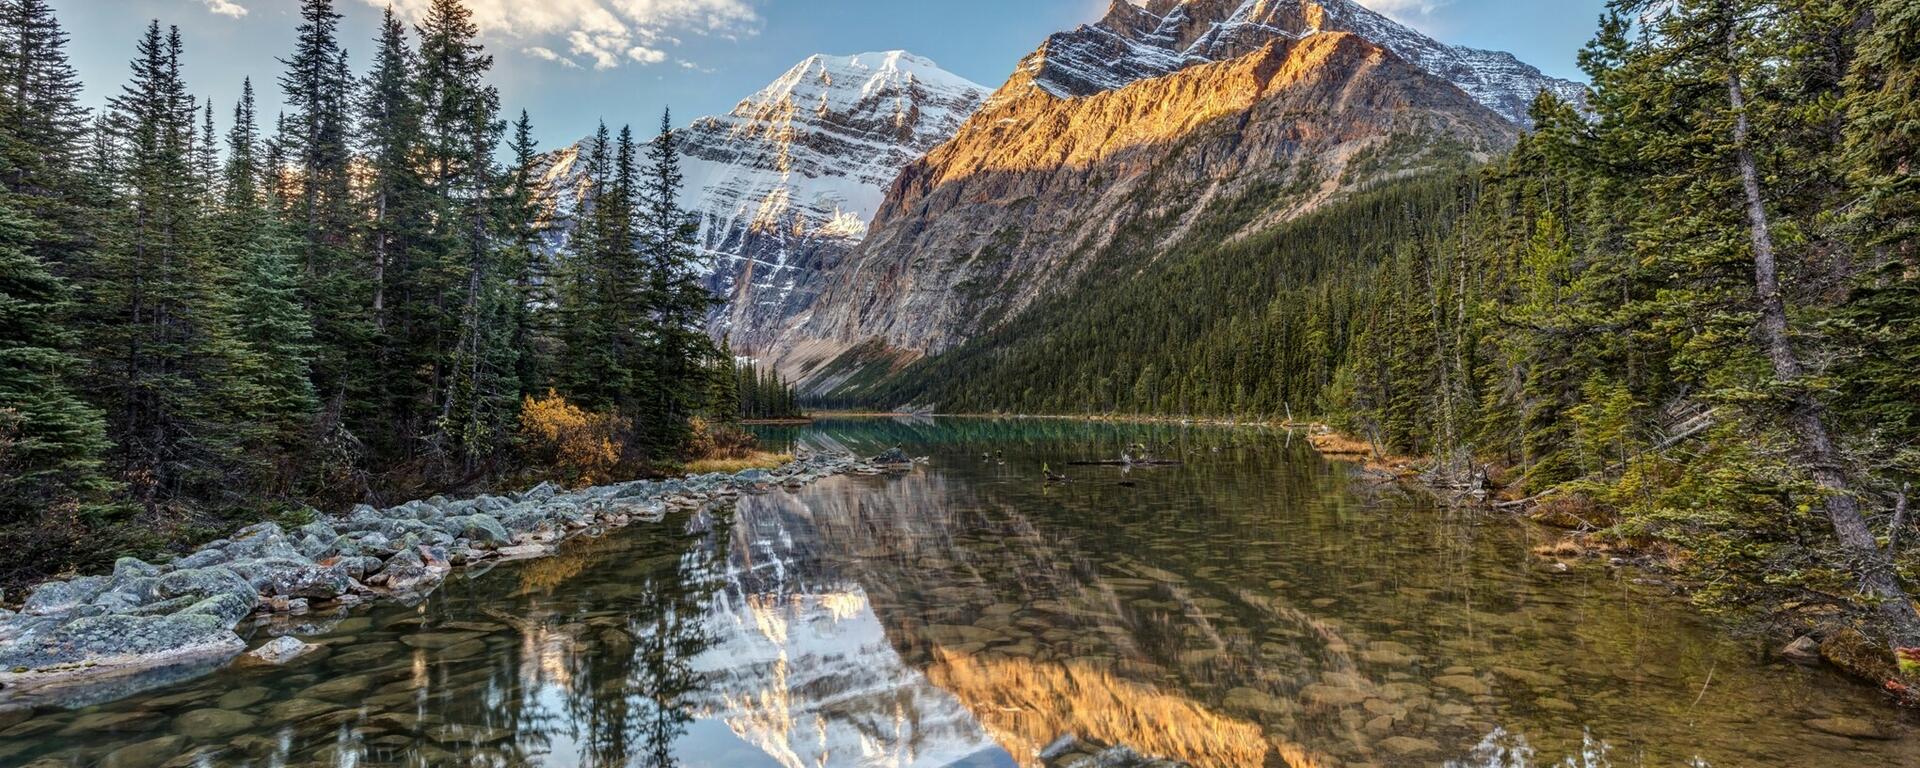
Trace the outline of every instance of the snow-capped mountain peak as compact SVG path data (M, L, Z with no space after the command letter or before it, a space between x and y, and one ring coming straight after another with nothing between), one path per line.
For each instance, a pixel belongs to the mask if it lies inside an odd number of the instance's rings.
M1116 0L1101 21L1053 36L1021 65L1035 86L1061 98L1084 97L1196 65L1243 56L1277 37L1296 39L1327 33L1351 33L1374 43L1422 69L1456 85L1479 102L1517 124L1526 125L1531 104L1543 90L1577 103L1585 92L1579 83L1549 77L1508 53L1447 45L1350 0Z
M953 135L986 98L988 89L940 68L935 62L902 50L844 56L810 55L723 115L698 118L680 131L685 184L680 203L700 221L699 242L709 261L705 283L728 303L712 317L712 329L748 349L810 297L819 270L862 240L888 186L901 169ZM587 141L547 154L540 169L548 183L555 233L547 243L555 253L563 252L583 191Z

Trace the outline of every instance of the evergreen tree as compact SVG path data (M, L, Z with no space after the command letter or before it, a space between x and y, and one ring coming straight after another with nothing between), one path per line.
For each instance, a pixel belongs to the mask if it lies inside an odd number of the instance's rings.
M484 80L493 62L476 41L478 30L468 9L457 0L433 0L420 27L421 47L417 92L422 111L421 159L431 197L431 262L441 275L429 288L439 315L435 342L437 418L427 443L437 457L456 458L469 469L502 445L517 419L521 388L515 375L517 354L512 345L513 295L497 238L497 213L503 185L493 158L505 126L498 118L499 93Z
M702 328L714 300L698 281L694 270L698 259L697 221L679 205L678 195L685 181L679 166L679 140L672 127L670 111L662 114L660 131L648 145L645 170L634 192L640 215L637 226L647 269L645 292L652 334L647 365L635 388L643 421L639 426L640 438L655 455L676 455L689 439L688 420L705 406L704 370L720 355Z
M512 347L519 352L516 374L524 396L544 393L553 383L556 338L554 324L558 300L548 256L542 246L544 182L537 174L538 151L530 118L523 110L512 128L509 150L513 160L502 205L501 234L504 260L513 292Z
M62 280L52 275L28 247L39 238L32 221L14 208L12 202L0 197L0 531L31 524L50 511L103 501L109 489L100 460L107 447L101 414L82 400L74 383L80 361L69 351L74 338L60 322L69 312L70 293Z
M285 490L290 481L288 461L299 452L319 407L310 376L312 320L300 300L294 241L284 231L260 182L264 173L259 155L254 91L247 81L228 136L222 202L215 223L214 244L226 263L226 325L232 329L240 349L234 373L246 397L232 404L238 411L232 417L248 431L246 456L276 490Z
M108 429L115 443L118 468L135 499L153 517L179 500L198 497L222 480L234 447L226 441L217 412L223 399L215 387L217 361L227 359L227 350L218 348L216 267L209 257L199 189L193 171L194 120L197 111L180 78L181 39L177 28L164 35L155 21L140 40L131 82L112 101L111 122L118 154L113 163L120 202L108 227L110 235L88 287L96 316L91 318L96 397L108 406Z
M341 17L331 0L302 0L295 49L282 63L286 67L280 82L291 112L283 126L281 149L290 160L293 184L284 201L290 227L301 244L302 276L305 303L313 318L320 354L315 358L314 373L320 393L326 401L325 431L343 430L348 400L366 379L363 369L370 349L371 272L353 253L348 240L354 228L351 193L352 178L350 142L352 82L347 72L347 55L337 39Z
M378 346L376 358L381 369L390 373L372 384L373 393L353 421L370 442L377 463L413 455L432 414L435 401L436 342L440 318L431 293L442 278L429 250L429 212L434 204L417 153L423 140L418 57L409 45L405 26L389 8L383 18L372 67L361 87L359 145L367 164L362 242L371 273L370 311Z

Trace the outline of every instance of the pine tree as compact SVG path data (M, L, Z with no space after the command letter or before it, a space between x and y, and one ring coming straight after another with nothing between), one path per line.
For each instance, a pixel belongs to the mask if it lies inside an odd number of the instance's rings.
M370 351L371 274L367 265L352 254L349 237L353 229L350 144L352 82L347 72L347 55L337 39L341 15L335 11L333 0L302 0L294 52L281 62L286 69L279 81L291 112L279 139L292 167L293 186L285 203L290 227L301 243L302 275L305 302L314 322L319 351L313 368L318 388L326 403L325 431L344 429L344 412L364 381L364 365Z
M516 375L524 395L537 395L552 386L556 340L554 322L558 301L548 256L542 246L544 183L536 174L537 150L530 117L523 110L512 128L509 150L513 158L500 220L503 257L514 294L511 344L519 353Z
M249 80L234 113L234 121L228 136L222 203L214 224L216 246L227 266L224 325L232 329L241 352L235 363L236 386L249 396L235 402L235 420L249 432L246 455L277 490L284 490L289 482L287 462L300 451L319 406L310 376L312 321L300 299L294 242L284 230L260 183L263 173L260 157L254 92Z
M79 160L87 130L87 113L77 105L78 83L64 51L66 39L45 0L18 0L0 5L0 219L0 531L35 522L48 511L100 504L111 490L100 461L108 447L102 414L81 399L81 362L74 352L78 338L69 327L76 313L71 286L51 269L61 263L74 273L88 252L87 202ZM17 552L21 564L39 563L37 553Z
M419 58L409 45L405 26L389 8L383 18L372 67L360 88L358 145L367 163L362 235L363 261L369 265L372 290L369 304L380 369L389 373L371 384L372 393L351 421L371 445L374 462L381 463L415 455L417 443L435 413L439 310L435 300L436 286L444 279L431 250L430 215L434 202L416 154L423 140Z
M101 414L82 400L74 384L80 361L70 352L73 336L59 321L70 313L71 296L63 281L52 275L28 247L39 238L32 221L0 198L0 530L33 521L50 510L103 501L109 489L100 460L107 447Z
M89 275L93 334L87 345L95 355L95 396L108 405L108 430L115 443L119 472L149 516L156 516L178 500L198 494L222 481L234 446L226 442L217 413L222 399L214 388L217 362L227 359L227 350L215 348L218 298L214 281L218 271L209 257L201 202L193 170L194 119L197 111L180 78L181 39L177 28L163 35L157 22L148 27L132 64L133 79L111 103L119 199L98 269Z
M418 91L422 114L421 164L427 169L426 184L432 195L432 259L444 278L433 289L435 306L440 310L436 382L439 410L428 444L439 457L456 458L469 469L503 445L517 417L521 395L512 340L513 297L498 242L497 209L503 186L493 158L505 126L498 118L499 96L484 79L493 62L475 40L479 34L470 11L456 0L433 0L420 27L421 45Z
M703 329L713 298L697 280L694 269L698 258L697 221L679 206L678 195L685 181L679 166L679 141L672 127L670 111L663 114L658 135L648 144L645 169L635 194L641 215L638 224L647 273L646 293L652 337L646 369L637 384L641 439L655 456L673 456L682 450L689 438L688 420L704 407L705 390L702 372L719 354Z

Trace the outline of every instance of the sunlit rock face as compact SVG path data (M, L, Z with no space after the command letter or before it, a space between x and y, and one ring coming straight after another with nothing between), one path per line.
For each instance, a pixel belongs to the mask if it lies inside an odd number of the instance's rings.
M811 56L724 115L698 118L680 132L685 190L680 204L698 218L703 281L724 303L710 315L710 330L747 352L763 346L784 321L805 307L818 291L820 276L863 239L888 185L903 167L951 136L985 99L988 89L939 68L932 61L901 51L844 56ZM554 226L545 241L552 253L562 253L575 222L591 204L585 198L588 139L542 157L535 168L549 187L548 211Z
M1427 72L1449 82L1512 122L1526 126L1530 106L1543 90L1570 102L1584 99L1583 85L1547 76L1509 53L1446 45L1350 0L1116 0L1102 21L1053 36L1020 66L1033 77L1031 85L1062 97L1079 97L1115 89L1135 81L1162 76L1196 64L1232 59L1251 53L1275 38L1297 39L1329 32L1348 32L1369 40Z
M1147 258L1185 239L1196 225L1234 210L1229 234L1251 232L1303 215L1381 181L1487 159L1511 146L1520 127L1453 84L1361 34L1331 30L1295 35L1262 26L1261 37L1226 42L1222 30L1239 24L1228 8L1199 29L1212 29L1220 57L1142 58L1172 70L1154 77L1152 68L1103 49L1063 58L1061 38L1049 41L948 141L902 171L876 215L869 237L831 276L811 307L799 313L779 349L782 370L819 393L840 386L833 376L849 367L842 354L879 349L901 361L941 352L991 330L1105 263L1130 255ZM1069 34L1106 40L1116 34L1104 26ZM1133 29L1120 15L1145 11L1116 9L1108 24Z

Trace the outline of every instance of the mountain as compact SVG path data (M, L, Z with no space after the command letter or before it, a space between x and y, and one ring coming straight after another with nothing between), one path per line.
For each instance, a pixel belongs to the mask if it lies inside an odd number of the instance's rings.
M1233 239L1294 219L1378 182L1481 162L1511 146L1521 128L1510 116L1366 34L1329 28L1339 18L1410 48L1416 34L1346 2L1188 0L1141 7L1119 1L1102 22L1049 38L949 141L905 169L889 189L865 242L843 263L782 339L780 366L819 396L962 343L1060 292L1094 265L1121 252L1158 252L1193 235Z
M1138 80L1162 76L1196 64L1241 58L1277 37L1297 39L1328 32L1349 32L1374 43L1426 71L1449 82L1516 124L1528 124L1528 109L1541 91L1550 91L1567 102L1583 99L1583 85L1549 77L1508 53L1452 46L1434 40L1350 0L1147 0L1143 3L1115 0L1102 21L1052 36L1020 66L1032 75L1033 85L1061 97L1085 96L1117 88Z
M699 118L682 130L682 167L687 184L681 204L700 219L699 243L708 258L703 282L727 302L709 318L715 335L729 334L738 348L753 349L817 293L820 275L867 235L867 225L900 169L951 136L988 95L985 88L944 70L931 61L903 51L809 57L724 115ZM552 230L546 244L556 254L564 248L584 196L587 140L545 155L537 168L547 183Z

